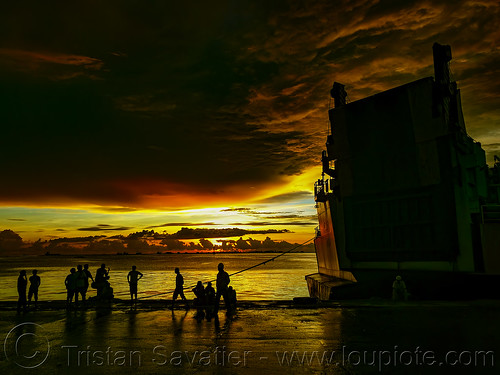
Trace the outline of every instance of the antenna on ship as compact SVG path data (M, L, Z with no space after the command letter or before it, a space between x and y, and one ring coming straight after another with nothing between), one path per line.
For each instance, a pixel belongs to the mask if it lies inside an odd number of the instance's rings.
M345 105L347 103L346 99L347 97L347 93L345 89L345 85L342 84L337 82L334 82L332 88L330 92L331 97L334 99L334 104L335 108Z
M337 108L346 104L349 102L348 97L348 95L345 89L345 85L342 84L338 82L334 82L331 90L330 91L330 95L331 97L329 101L329 110L332 109L332 98L334 102L334 108ZM328 126L328 134L330 134L330 126ZM330 122L328 122L328 125L330 125Z

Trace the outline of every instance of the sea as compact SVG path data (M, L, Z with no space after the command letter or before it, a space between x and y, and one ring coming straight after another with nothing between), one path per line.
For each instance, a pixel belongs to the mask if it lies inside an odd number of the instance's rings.
M0 257L0 301L17 301L17 278L21 270L26 270L28 279L36 268L41 280L39 295L39 301L66 300L66 291L64 281L73 266L88 264L93 276L102 263L109 269L110 282L115 298L130 299L127 275L133 265L144 275L138 285L138 297L144 299L171 299L175 284L174 268L179 267L184 278L185 294L188 299L195 298L191 290L198 281L206 282L215 280L217 273L217 265L221 262L225 264L225 269L230 275L239 272L231 277L230 285L236 290L238 300L288 300L298 297L308 296L307 284L304 276L317 272L316 254L312 253L289 253L272 260L278 253L223 253L185 254L156 254L128 255L40 256ZM96 290L89 287L88 297L96 296ZM267 261L264 265L250 268Z

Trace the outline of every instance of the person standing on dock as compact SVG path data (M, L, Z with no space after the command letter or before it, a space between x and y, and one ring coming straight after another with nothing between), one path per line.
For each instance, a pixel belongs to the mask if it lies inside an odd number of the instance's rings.
M186 304L186 308L188 308L187 300L183 292L183 286L184 282L183 277L180 273L180 272L179 267L175 268L176 278L176 285L173 296L172 305L172 310L174 307L174 303L177 298L179 295Z
M230 282L230 278L228 273L224 269L224 264L219 262L218 267L219 271L217 275L216 284L216 289L217 289L216 293L214 311L217 314L219 307L221 297L223 297L226 306L226 310L229 311L230 309L229 305L228 292L228 287Z
M87 292L90 285L89 280L90 278L94 283L94 279L90 271L89 270L89 265L87 264L85 264L83 269L85 276L85 293Z
M229 308L228 313L229 313L233 314L236 310L236 306L237 302L236 292L231 285L230 287L229 285L227 295Z
M196 287L192 289L192 291L195 295L196 297L193 302L194 306L196 306L197 310L196 317L198 319L203 319L205 315L204 308L206 305L206 298L205 289L201 281L198 281Z
M206 317L209 322L213 314L213 311L215 302L215 298L216 294L215 290L212 286L212 282L208 282L206 287L205 288L206 307L205 312L206 310Z
M21 310L26 311L26 293L27 285L26 270L21 270L17 281L17 285L18 295L19 296L17 306L17 312L19 313Z
M86 303L86 289L85 282L87 278L85 273L81 264L80 263L77 267L77 271L75 275L76 280L75 301L75 307L78 307L78 303L79 295L81 295L82 299L83 306L85 307Z
M66 305L67 309L69 309L74 296L76 291L76 271L75 267L70 269L70 274L66 277L65 281L65 285L67 290L67 296Z
M97 291L97 295L98 299L104 299L105 297L105 292L109 284L108 279L109 281L109 268L106 268L106 265L103 263L99 269L96 272L95 282Z
M403 281L401 276L398 275L393 283L392 290L393 288L392 296L392 300L395 301L407 301L408 299L408 294L405 282Z
M134 301L134 295L135 297L135 301L137 304L137 290L138 280L139 280L143 277L142 273L136 270L136 265L132 266L132 270L128 273L127 278L129 284L131 300L132 304Z
M37 274L37 270L35 268L32 272L32 276L29 277L30 285L28 295L28 309L31 302L32 297L34 297L35 303L35 309L37 308L38 296L38 289L41 283L41 279L40 278Z

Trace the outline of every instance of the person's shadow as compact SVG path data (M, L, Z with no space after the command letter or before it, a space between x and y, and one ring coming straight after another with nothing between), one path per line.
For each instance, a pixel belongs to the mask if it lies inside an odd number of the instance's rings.
M182 315L179 320L176 315L175 310L172 310L172 327L174 335L175 336L181 335L182 334L184 321L188 313L188 310L185 310L183 315Z

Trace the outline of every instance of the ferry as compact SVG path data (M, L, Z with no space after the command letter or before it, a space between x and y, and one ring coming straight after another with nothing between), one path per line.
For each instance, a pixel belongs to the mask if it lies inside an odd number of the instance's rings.
M450 72L451 46L435 43L433 47L434 77L423 78L350 103L344 85L335 82L331 91L334 107L329 109L330 132L326 140L326 149L322 153L322 178L315 183L314 194L319 224L314 241L319 272L306 276L310 296L323 300L352 298L391 297L393 280L399 275L405 282L412 299L451 298L487 298L500 296L500 159L495 156L494 167L487 166L484 148L467 134L461 103L460 91Z

